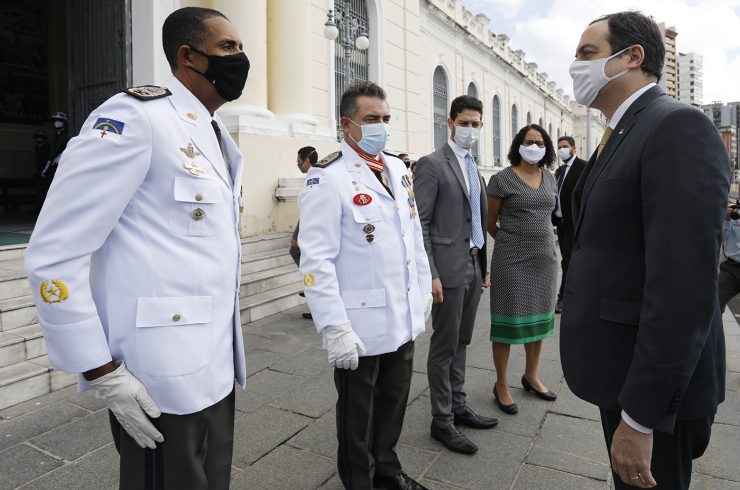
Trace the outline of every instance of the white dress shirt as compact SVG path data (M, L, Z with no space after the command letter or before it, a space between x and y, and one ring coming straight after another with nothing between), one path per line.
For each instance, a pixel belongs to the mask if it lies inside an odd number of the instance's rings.
M563 186L565 181L565 180L575 158L575 155L571 155L570 159L566 162L564 162L565 166L563 178ZM561 186L559 186L557 190L557 209L555 215L559 218L563 217L562 213L562 209L560 199Z

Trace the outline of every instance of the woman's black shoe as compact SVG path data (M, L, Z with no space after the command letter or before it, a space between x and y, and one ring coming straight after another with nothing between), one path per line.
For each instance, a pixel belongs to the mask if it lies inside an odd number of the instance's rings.
M496 403L501 410L506 413L513 415L518 413L518 408L515 402L509 405L505 405L499 400L496 388L494 384L493 393Z
M540 398L547 401L552 401L556 400L557 396L552 392L548 390L547 392L541 392L536 390L526 378L525 376L522 376L521 382L523 387L525 391L532 392Z

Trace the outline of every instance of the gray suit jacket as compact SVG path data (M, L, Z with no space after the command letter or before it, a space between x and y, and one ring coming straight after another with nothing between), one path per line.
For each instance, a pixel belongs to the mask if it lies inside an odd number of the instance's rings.
M459 287L465 280L466 262L469 258L471 230L471 208L466 184L457 158L449 144L445 144L442 148L422 158L418 161L414 178L414 190L424 237L424 242L433 278L440 277L443 287ZM487 201L485 191L485 184L479 173L480 187L481 224L485 241L487 241L486 225L487 221ZM481 253L481 273L484 277L487 265L486 245L484 244Z

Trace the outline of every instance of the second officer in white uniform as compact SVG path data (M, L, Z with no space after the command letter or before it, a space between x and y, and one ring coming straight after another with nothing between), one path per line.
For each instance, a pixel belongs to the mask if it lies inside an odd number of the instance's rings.
M382 153L389 133L390 112L383 89L370 81L351 85L342 95L340 113L344 136L339 152L328 157L311 169L299 198L300 216L301 271L304 276L305 295L331 364L335 366L335 383L338 394L337 409L338 471L344 486L355 490L372 489L373 485L391 489L417 490L425 488L403 473L395 448L402 428L410 386L415 338L422 332L431 309L431 276L414 198L411 175L400 159Z
M234 426L234 378L244 387L246 372L238 302L240 243L238 228L242 158L236 145L213 114L225 101L239 98L250 67L237 33L224 15L212 9L184 8L173 12L164 22L162 39L174 76L162 87L136 87L114 96L95 109L65 151L29 245L26 262L51 363L57 369L81 374L82 388L92 387L109 405L114 442L120 454L120 489L150 488L224 489L229 487Z

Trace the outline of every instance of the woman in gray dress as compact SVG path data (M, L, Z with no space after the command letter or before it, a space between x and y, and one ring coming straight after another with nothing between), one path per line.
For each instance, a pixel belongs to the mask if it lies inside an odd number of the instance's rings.
M497 405L506 413L515 414L518 409L512 397L507 378L507 369L511 344L524 344L526 359L526 369L521 381L524 389L546 400L554 400L555 396L538 378L538 366L543 339L553 333L557 272L557 264L551 214L555 206L556 183L551 173L543 167L553 164L555 154L551 138L541 126L533 124L522 128L515 137L508 155L511 166L492 176L487 187L488 201L488 230L495 240L491 266L491 328L492 354L497 376L493 392Z

